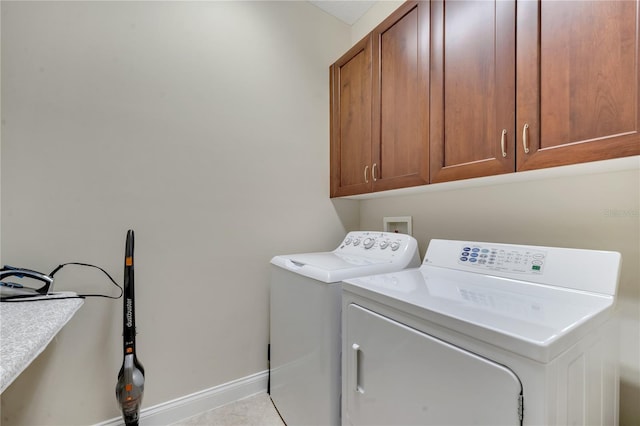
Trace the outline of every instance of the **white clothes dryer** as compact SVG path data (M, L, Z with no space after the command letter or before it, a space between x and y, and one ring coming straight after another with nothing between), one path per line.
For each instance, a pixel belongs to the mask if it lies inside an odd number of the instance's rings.
M621 254L613 252L461 241L431 240L422 267L393 273L346 280L343 286L343 356L342 425L614 425L618 423L618 330L613 313L621 262Z
M329 252L297 254L277 256L271 260L270 295L270 396L280 415L288 426L311 425L331 426L340 424L341 287L343 279L395 271L421 265L416 239L408 235L392 233L364 232L349 232L335 250Z

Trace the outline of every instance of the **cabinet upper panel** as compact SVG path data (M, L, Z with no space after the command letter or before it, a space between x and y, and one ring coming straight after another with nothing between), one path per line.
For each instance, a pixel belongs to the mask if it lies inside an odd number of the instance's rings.
M541 84L541 148L601 138L637 131L638 103L638 83L636 1L594 1L566 2L541 2L541 57L540 62Z
M341 145L340 160L342 173L341 178L341 185L350 185L363 182L361 170L370 160L370 147L368 143L362 143L369 138L370 130L370 112L371 108L370 87L370 79L367 72L368 64L366 53L362 50L340 68L339 74L340 106L340 135Z
M419 116L416 112L420 109L418 84L419 80L418 45L418 11L415 7L403 18L380 35L380 94L381 98L380 141L381 156L380 165L380 178L408 175L419 170L420 158L416 153L420 152L421 132Z
M460 164L496 157L496 149L500 131L496 129L496 76L495 9L492 2L469 2L449 1L444 4L444 96L445 114L444 118L445 148L445 165ZM485 144L479 141L492 141ZM470 143L474 139L479 143Z

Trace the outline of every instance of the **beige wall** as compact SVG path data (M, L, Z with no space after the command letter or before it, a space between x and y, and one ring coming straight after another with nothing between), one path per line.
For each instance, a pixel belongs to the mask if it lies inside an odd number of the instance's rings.
M101 264L120 281L125 229L136 229L138 349L147 372L146 407L265 370L268 335L268 299L267 262L274 253L330 249L349 229L382 229L382 216L411 215L422 255L430 238L455 238L618 250L625 257L620 288L622 328L622 424L640 423L639 333L639 178L637 171L549 179L360 201L328 200L328 66L402 2L379 2L350 29L304 2L174 3L129 2L14 3L1 2L2 70L1 245L3 262L47 270L61 262L77 260ZM113 389L121 360L120 301L89 300L48 349L2 395L2 424L86 424L118 416ZM72 269L58 274L57 288L82 292L107 291L107 283L98 275ZM469 223L463 209L474 209L477 223Z
M358 201L328 199L329 126L328 66L350 46L350 28L305 2L2 2L2 253L4 262L47 271L62 262L79 261L100 264L121 281L125 231L130 227L136 230L136 283L139 357L146 369L145 408L265 370L268 335L268 263L273 254L333 249L347 230L358 229ZM88 424L119 416L113 392L121 362L121 301L89 300L49 347L2 395L2 425ZM56 288L81 292L109 292L108 282L98 274L70 268L56 275Z

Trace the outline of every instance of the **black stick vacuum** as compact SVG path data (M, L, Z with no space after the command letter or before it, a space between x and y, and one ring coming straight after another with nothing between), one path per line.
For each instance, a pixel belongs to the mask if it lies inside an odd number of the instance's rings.
M123 339L124 351L124 360L118 376L118 381L116 387L116 395L118 403L121 409L124 421L127 426L138 426L139 417L144 388L144 368L136 357L135 340L136 331L135 324L134 279L134 230L128 230L126 239L125 252L124 281Z

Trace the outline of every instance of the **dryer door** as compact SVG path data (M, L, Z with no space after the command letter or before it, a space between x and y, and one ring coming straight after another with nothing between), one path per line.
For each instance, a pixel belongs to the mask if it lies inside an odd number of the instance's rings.
M520 397L522 393L521 382L510 369L354 304L349 304L346 314L346 338L343 350L345 370L343 374L343 424L353 425L521 425Z

